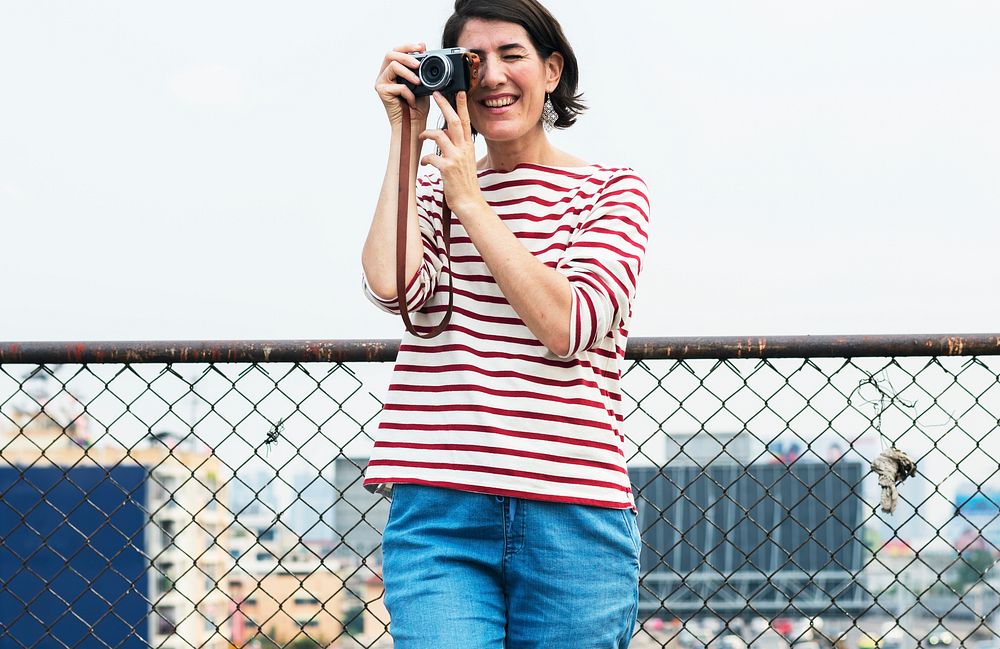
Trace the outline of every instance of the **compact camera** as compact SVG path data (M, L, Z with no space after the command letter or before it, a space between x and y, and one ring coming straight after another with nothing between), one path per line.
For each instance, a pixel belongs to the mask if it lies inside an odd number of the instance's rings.
M478 55L463 48L458 47L411 54L420 62L416 74L421 82L417 86L403 78L396 79L411 89L416 97L428 96L436 91L448 96L453 96L460 91L470 92L474 90L478 81L479 61Z

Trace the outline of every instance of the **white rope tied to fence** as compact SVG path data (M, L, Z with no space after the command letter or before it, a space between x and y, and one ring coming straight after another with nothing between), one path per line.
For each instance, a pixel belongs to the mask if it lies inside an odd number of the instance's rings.
M891 513L895 510L898 499L897 485L902 483L909 477L916 476L916 464L904 453L893 446L883 451L871 464L872 471L879 475L879 484L881 488L881 510L886 513Z

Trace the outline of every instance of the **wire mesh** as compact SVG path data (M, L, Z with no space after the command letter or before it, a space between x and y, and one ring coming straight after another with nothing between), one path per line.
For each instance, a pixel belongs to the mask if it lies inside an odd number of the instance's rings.
M388 615L382 603L379 539L388 511L386 501L359 486L389 373L392 350L373 340L377 361L326 362L301 350L270 362L158 361L116 345L114 362L69 362L61 353L0 364L0 647L391 647ZM673 346L648 345L627 364L622 379L626 447L642 536L640 608L632 647L852 647L999 646L1000 574L1000 464L1000 356L909 356L900 352L827 358L778 343L781 354L682 353ZM917 463L917 475L899 485L899 504L891 515L878 509L880 490L870 465L883 449L899 447Z

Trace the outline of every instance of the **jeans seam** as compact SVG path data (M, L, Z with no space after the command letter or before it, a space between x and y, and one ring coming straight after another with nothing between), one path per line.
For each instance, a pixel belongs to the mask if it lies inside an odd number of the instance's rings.
M521 551L526 543L525 535L526 515L525 510L526 500L518 500L514 507L514 513L510 518L508 522L510 535L505 546L505 551L506 555L512 558ZM508 502L508 507L504 512L509 514L512 500ZM505 533L508 528L505 524Z
M625 531L631 542L635 555L636 584L633 601L626 616L623 632L619 638L618 647L622 649L628 646L634 633L638 615L638 585L641 569L640 565L641 547L641 536L638 529L638 520L631 510L620 509L625 527Z
M624 509L619 510L622 514L622 520L625 525L625 531L629 539L635 553L637 563L641 550L641 540L637 542L637 532L633 533L632 523L628 516L632 516L631 512Z
M503 544L501 560L501 576L505 584L508 566L510 534L508 528L508 503L502 499L498 499L499 507L501 515L502 528L503 532Z
M634 633L635 629L635 624L637 620L637 615L638 593L635 600L630 608L625 621L625 628L619 638L618 647L626 647L630 644L630 640Z
M394 491L389 497L388 495L389 504L386 521L386 525L391 520L394 507L398 493L394 487Z

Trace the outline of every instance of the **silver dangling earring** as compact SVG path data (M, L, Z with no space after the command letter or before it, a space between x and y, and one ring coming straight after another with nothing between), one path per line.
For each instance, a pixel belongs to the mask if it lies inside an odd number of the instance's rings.
M558 118L558 115L555 109L548 93L546 93L546 97L541 116L543 127L546 132L551 132Z

